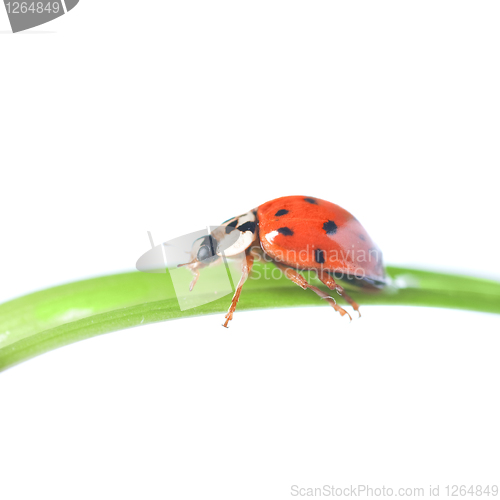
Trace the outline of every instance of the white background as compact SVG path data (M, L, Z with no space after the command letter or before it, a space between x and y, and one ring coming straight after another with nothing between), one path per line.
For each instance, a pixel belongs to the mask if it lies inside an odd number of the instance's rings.
M218 223L278 196L300 194L323 198L347 208L365 225L389 263L499 278L498 185L500 115L499 2L199 2L83 1L69 14L26 33L11 34L6 12L0 11L0 141L1 189L0 302L60 283L134 268L137 258L149 248L148 229L159 242ZM500 319L494 315L418 308L362 307L363 319L351 323L326 308L237 313L228 331L217 316L161 323L98 337L41 356L0 374L0 495L2 499L290 499L291 486L351 485L427 487L500 483L500 409L498 404Z

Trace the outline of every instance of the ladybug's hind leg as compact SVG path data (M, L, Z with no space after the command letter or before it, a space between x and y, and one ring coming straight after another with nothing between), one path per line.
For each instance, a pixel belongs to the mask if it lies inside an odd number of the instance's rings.
M241 292L243 286L251 271L254 259L254 256L248 250L246 253L244 262L242 268L242 274L233 297L230 307L227 314L225 316L225 321L223 326L227 328L229 322L233 317Z
M325 300L337 311L343 316L347 314L352 321L352 319L348 312L336 303L336 301L330 296L315 286L309 284L305 279L298 271L294 269L284 265L278 262L274 261L275 265L284 272L285 276L292 281L305 290L306 289L310 289L314 291L318 296Z
M332 276L326 271L321 270L317 270L317 275L320 280L331 290L336 290L353 308L358 314L361 318L361 314L359 310L359 306L345 291L343 287L336 283Z

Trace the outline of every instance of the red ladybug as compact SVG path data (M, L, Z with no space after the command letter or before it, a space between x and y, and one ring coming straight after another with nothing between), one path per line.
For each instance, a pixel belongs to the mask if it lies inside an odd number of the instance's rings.
M317 198L304 196L287 196L270 201L247 213L228 220L207 236L196 241L192 249L192 260L186 265L194 275L190 288L192 290L199 276L199 269L215 262L223 256L231 257L245 252L241 278L238 284L223 326L227 327L232 318L244 284L249 275L256 254L263 253L283 271L286 277L304 289L310 288L343 316L348 313L329 295L317 287L309 284L297 270L315 270L319 279L331 290L335 290L360 314L358 305L336 281L341 280L352 285L373 289L385 286L385 275L381 252L356 218L338 205Z

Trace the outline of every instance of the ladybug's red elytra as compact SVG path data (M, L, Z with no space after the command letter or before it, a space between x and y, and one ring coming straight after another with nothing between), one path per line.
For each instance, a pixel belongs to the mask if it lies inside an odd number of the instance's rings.
M356 218L338 205L317 198L304 196L287 196L270 201L244 214L226 221L208 236L195 241L191 253L192 260L186 264L194 276L190 286L192 291L199 276L199 269L215 263L223 256L229 257L244 253L242 273L223 326L227 327L232 318L244 284L250 273L256 254L263 253L292 281L304 289L311 289L343 316L348 313L327 293L315 286L309 284L298 270L314 270L321 281L331 290L335 290L360 314L358 305L337 281L341 281L371 289L382 288L385 284L385 274L381 252ZM226 239L235 229L239 230L228 246Z

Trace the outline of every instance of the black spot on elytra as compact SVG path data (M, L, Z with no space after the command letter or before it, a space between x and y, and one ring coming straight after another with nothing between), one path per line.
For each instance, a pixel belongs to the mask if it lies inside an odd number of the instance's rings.
M337 226L335 222L330 220L323 224L323 229L326 233L329 236L333 236L337 231Z
M313 198L304 198L304 201L311 204L317 204L317 201Z
M285 209L280 209L280 210L276 212L275 216L281 216L286 214L290 212L289 211Z
M237 227L238 230L242 232L251 231L253 234L255 231L255 226L256 226L255 222L251 221L248 221L243 224Z
M315 259L317 263L321 264L325 262L325 260L324 256L325 252L323 250L317 249L315 251Z
M227 225L225 230L226 234L230 234L235 228L238 222L238 219L236 219Z
M286 236L291 236L294 234L292 230L290 228L286 227L282 227L277 230L278 232L279 233Z
M366 241L366 238L361 234L360 233L359 237L362 241Z

